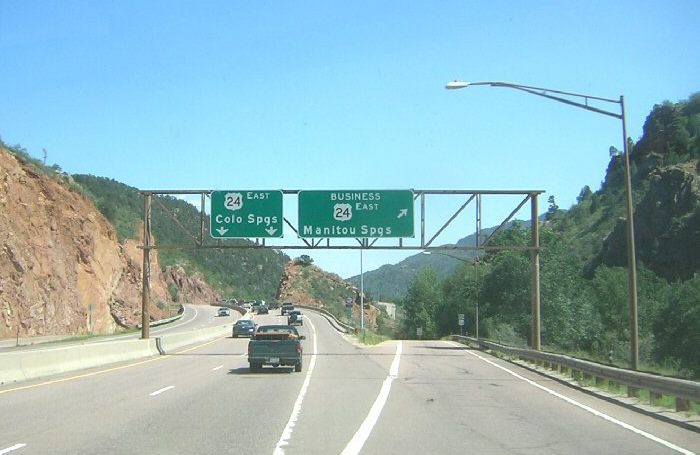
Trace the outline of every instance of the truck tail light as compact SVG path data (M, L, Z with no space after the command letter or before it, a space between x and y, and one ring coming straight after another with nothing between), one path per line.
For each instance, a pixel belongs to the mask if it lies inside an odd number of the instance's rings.
M302 352L302 347L300 343L298 343L296 347L296 349L297 353L301 354Z

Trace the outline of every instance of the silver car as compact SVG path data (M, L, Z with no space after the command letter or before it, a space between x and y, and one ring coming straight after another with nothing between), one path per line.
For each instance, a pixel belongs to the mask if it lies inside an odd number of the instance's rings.
M230 316L230 309L226 307L220 307L218 311L218 316Z

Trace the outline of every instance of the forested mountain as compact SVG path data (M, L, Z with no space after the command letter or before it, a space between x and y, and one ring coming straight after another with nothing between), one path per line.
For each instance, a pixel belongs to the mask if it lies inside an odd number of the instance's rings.
M162 266L180 265L189 273L199 271L207 283L220 291L222 295L237 298L274 300L285 265L290 257L278 251L258 249L199 249L163 249L158 251ZM111 179L89 175L74 175L73 178L94 201L96 206L116 228L120 240L139 237L143 218L143 198L138 190ZM168 245L193 246L199 237L200 223L199 210L185 201L169 196L154 196L152 207L152 232L157 245ZM243 240L230 240L226 242L242 244L251 242ZM206 227L210 223L205 219Z
M437 279L444 280L458 269L465 261L472 262L476 256L476 252L469 250L447 249L440 252L434 252L430 254L420 253L410 256L396 264L386 264L374 270L364 273L364 288L367 293L380 301L395 302L405 298L409 286L418 272L428 267L434 271ZM476 234L472 234L459 240L455 245L462 246L474 246L476 242ZM481 229L481 242L488 238L497 226ZM360 276L358 275L346 279L358 288L360 285ZM530 221L515 221L526 227L530 226ZM511 226L514 222L508 222L505 227ZM448 247L451 245L440 245Z
M645 365L666 366L690 376L700 377L700 172L700 92L677 104L667 101L654 107L645 122L641 140L629 141L634 199L635 227L638 264L640 358ZM582 189L575 205L566 211L558 209L553 198L541 230L541 292L542 340L547 349L571 352L602 360L611 352L616 363L625 365L629 355L629 331L626 260L627 256L624 173L623 154L611 147L611 159L600 189L594 192L586 186ZM422 326L425 334L436 336L459 332L456 314L467 313L467 332L474 333L475 307L479 303L481 336L524 345L530 337L530 262L528 253L502 252L485 255L477 282L472 265L463 265L444 281L430 268L422 270L410 285L402 307L404 315L401 336L412 337L416 326ZM530 232L516 224L495 240L504 244L527 244Z
M438 278L443 279L447 277L463 264L462 260L471 261L475 256L474 251L456 250L447 250L442 254L433 253L429 255L420 253L410 256L396 264L386 264L375 270L364 272L364 288L366 292L378 301L394 302L404 298L410 284L418 272L427 267L433 268ZM474 246L476 235L472 234L458 241L456 245L463 245ZM358 288L360 285L360 276L358 275L346 279ZM482 230L482 235L489 235L493 228Z

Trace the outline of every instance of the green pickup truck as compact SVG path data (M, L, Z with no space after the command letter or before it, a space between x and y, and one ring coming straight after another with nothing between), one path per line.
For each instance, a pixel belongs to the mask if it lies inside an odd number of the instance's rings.
M276 367L281 365L290 366L294 366L295 372L300 372L302 368L302 346L300 341L305 339L305 336L299 334L295 327L287 325L267 325L263 326L259 326L248 345L248 360L251 372L260 371L263 365L270 365Z

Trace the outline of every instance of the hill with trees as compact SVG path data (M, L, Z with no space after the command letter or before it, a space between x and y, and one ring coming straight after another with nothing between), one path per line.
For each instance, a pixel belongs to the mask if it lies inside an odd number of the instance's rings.
M653 107L644 125L642 138L636 143L630 140L630 150L638 264L640 359L647 367L664 368L693 377L700 377L700 242L700 92L686 100L674 103L667 101ZM611 158L601 188L594 192L588 186L582 189L575 205L567 210L558 209L553 197L541 230L541 293L542 341L544 349L573 353L598 360L606 360L611 352L614 363L627 366L630 340L627 296L625 192L623 154L611 147ZM426 336L440 336L459 332L457 313L467 314L467 332L475 332L475 309L478 301L480 316L480 336L524 346L530 338L530 267L528 253L500 252L485 254L479 268L480 276L476 279L473 266L464 264L443 280L432 268L421 269L409 286L401 307L403 316L400 335L408 338L415 337L415 326L422 326ZM530 232L518 223L500 234L495 241L504 244L527 245Z
M476 252L471 250L449 249L442 252L434 252L430 254L420 253L410 256L396 264L386 264L374 270L364 273L364 286L366 293L380 301L395 302L405 298L409 286L417 274L425 268L429 267L433 269L437 279L444 280L465 262L472 262L476 256ZM472 234L459 240L455 245L460 246L476 246L476 234ZM481 229L481 241L490 236L497 226ZM356 275L346 279L355 286L360 287L360 276ZM530 226L529 221L518 221L524 226ZM505 227L511 226L514 222L508 222ZM440 245L448 247L453 245Z
M285 265L290 258L282 252L266 249L168 249L158 250L162 267L178 266L183 268L188 275L199 273L208 284L218 290L222 295L231 298L274 300ZM97 207L115 227L120 241L131 238L137 238L142 227L144 199L137 189L111 179L89 175L72 175L73 179L94 202ZM176 245L193 247L199 235L200 225L200 211L186 201L170 196L155 196L152 205L152 232L157 245ZM227 243L243 245L252 243L246 240L226 240Z

